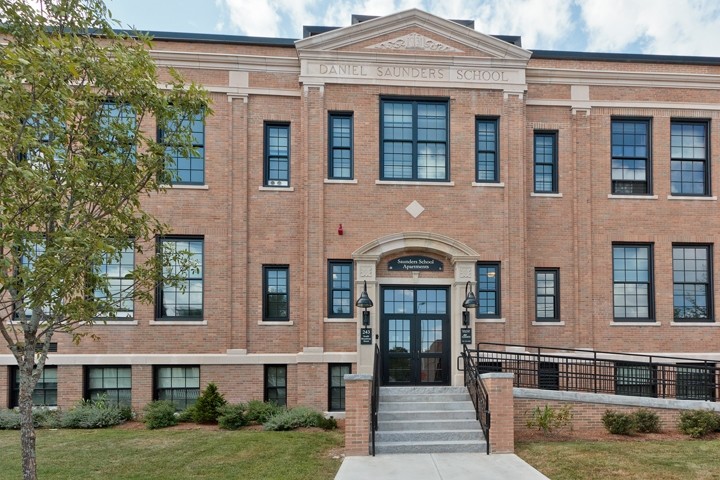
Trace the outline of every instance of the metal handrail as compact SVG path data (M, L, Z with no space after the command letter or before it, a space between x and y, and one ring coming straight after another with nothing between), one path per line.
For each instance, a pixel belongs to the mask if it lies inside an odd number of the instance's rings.
M373 365L373 377L371 397L371 416L370 420L371 440L371 452L372 456L375 456L375 433L378 428L378 417L379 395L379 390L381 366L381 358L379 346L376 343L375 347Z
M463 362L464 380L475 408L476 418L480 423L486 442L486 454L490 455L490 435L491 417L488 392L480 375L476 360L473 356L471 351L464 345L462 354Z

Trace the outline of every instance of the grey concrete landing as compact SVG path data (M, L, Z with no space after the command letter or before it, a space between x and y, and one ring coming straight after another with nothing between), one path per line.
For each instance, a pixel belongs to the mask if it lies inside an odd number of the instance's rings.
M400 454L345 458L334 480L497 480L550 480L514 454L496 454L488 455L477 453L432 453L428 454Z

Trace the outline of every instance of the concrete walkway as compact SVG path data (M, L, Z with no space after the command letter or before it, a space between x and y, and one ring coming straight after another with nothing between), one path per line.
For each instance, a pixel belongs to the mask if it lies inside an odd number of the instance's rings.
M500 454L486 455L482 453L435 453L433 454L390 454L362 457L346 457L339 470L335 480L549 480L547 478L514 454Z

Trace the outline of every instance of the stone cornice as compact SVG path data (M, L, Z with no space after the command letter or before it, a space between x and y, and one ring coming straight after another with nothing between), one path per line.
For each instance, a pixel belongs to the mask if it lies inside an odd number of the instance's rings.
M720 89L720 75L706 74L657 72L639 72L600 70L559 69L528 67L526 71L527 80L529 84L558 84L627 87L645 87L709 89L715 90Z
M300 75L300 63L296 57L278 57L251 55L225 54L196 52L188 52L157 50L152 50L151 55L158 65L179 68L230 70L289 73Z

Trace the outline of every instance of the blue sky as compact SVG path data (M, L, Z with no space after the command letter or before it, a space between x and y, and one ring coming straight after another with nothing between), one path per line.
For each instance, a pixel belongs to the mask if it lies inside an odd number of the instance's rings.
M301 38L303 25L348 26L351 14L383 15L412 8L418 8L445 18L474 19L476 30L490 34L521 35L526 49L540 49L681 55L720 56L720 1L716 0L105 0L114 15L125 26L132 26L144 30Z

